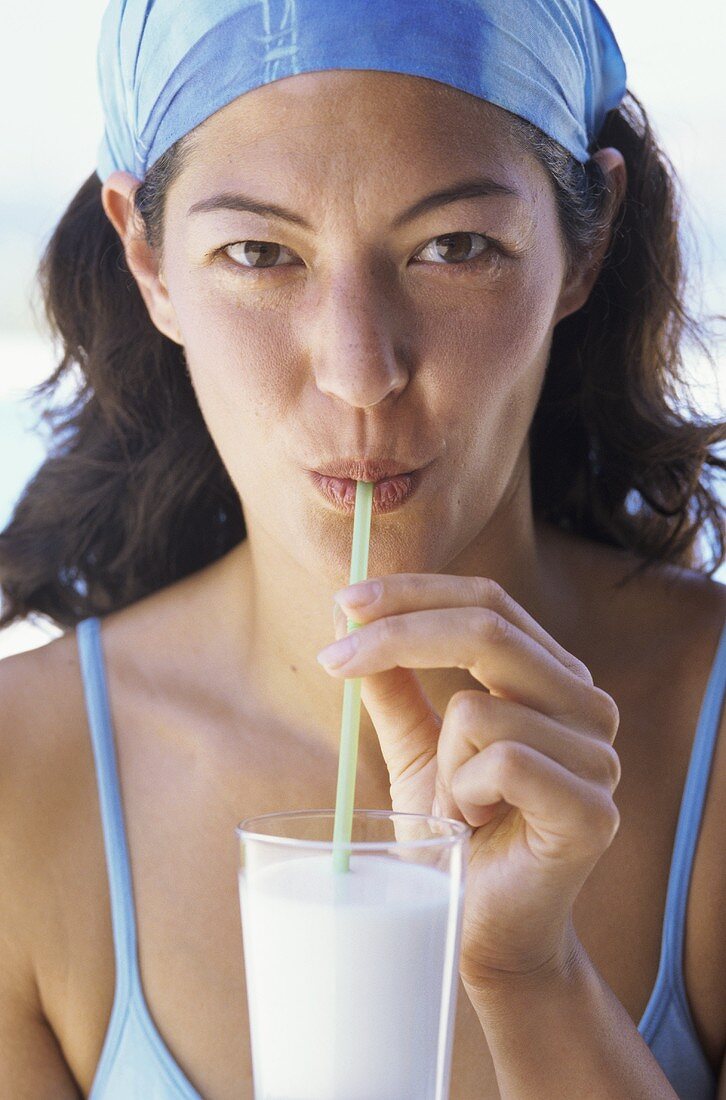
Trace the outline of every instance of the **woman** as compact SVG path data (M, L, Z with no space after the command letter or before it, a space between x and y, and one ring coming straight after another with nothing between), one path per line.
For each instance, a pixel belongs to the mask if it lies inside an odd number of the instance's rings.
M112 3L105 15L98 56L106 127L98 164L55 230L40 269L49 320L64 345L47 393L74 371L81 386L74 402L54 412L58 444L27 488L0 542L5 623L39 612L67 630L58 640L2 662L2 1067L8 1096L251 1098L252 1088L233 828L246 815L333 804L343 677L364 677L356 805L448 814L472 825L451 1098L716 1097L726 1031L721 920L726 894L717 827L726 796L725 733L718 737L726 658L725 590L711 575L724 556L722 522L707 474L723 430L671 405L684 335L697 332L684 307L673 177L637 100L626 92L623 60L601 12L591 3L308 3L272 15L268 5ZM338 669L314 659L345 627L344 613L331 622L331 597L346 585L352 522L348 477L378 481L368 574L379 586L368 606L338 601L360 624L357 655Z

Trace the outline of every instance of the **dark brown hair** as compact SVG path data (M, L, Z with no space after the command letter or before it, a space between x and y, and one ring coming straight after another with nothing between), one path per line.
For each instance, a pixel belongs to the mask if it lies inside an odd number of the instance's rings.
M241 504L197 407L182 348L157 331L126 263L120 239L101 206L101 183L95 172L82 185L50 237L38 269L45 317L63 352L56 370L34 391L48 406L43 414L53 439L46 459L26 487L0 540L0 583L4 603L0 627L37 612L63 626L128 605L217 559L246 536ZM712 478L726 468L715 449L726 437L724 425L704 419L688 401L682 354L689 341L707 353L704 328L687 309L677 181L671 163L657 144L642 104L629 92L620 108L609 112L593 149L615 146L626 158L627 195L617 215L606 259L586 305L556 325L546 377L530 430L534 515L592 540L631 550L640 562L631 575L658 563L672 563L712 574L725 558L723 519ZM610 215L603 173L595 160L583 165L530 123L512 119L512 123L551 174L568 261L579 263L607 231ZM150 244L162 251L165 198L189 151L188 134L154 163L133 199ZM78 377L71 401L57 400L62 381ZM712 562L701 560L708 545Z

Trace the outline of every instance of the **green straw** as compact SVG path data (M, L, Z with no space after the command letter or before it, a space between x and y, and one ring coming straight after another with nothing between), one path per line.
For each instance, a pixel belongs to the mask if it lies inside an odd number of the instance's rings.
M350 678L344 680L344 685L339 762L335 811L333 861L335 872L349 872L349 846L351 842L360 719L361 687L361 678ZM350 575L350 585L367 579L369 545L374 483L357 481L356 492ZM347 625L347 632L357 629L362 625L349 619Z

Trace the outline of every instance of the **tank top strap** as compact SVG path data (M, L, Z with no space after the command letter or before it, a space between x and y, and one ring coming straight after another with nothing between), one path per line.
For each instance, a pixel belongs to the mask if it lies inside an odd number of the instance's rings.
M100 632L100 618L90 617L76 624L76 634L88 721L94 755L109 884L116 969L116 999L125 1004L134 987L137 941L130 862L124 823L113 729L110 712Z
M688 770L680 806L669 876L663 927L662 951L665 974L687 1014L688 1009L683 972L683 958L687 901L696 848L707 794L708 784L726 691L726 624L724 622L702 703L692 746Z

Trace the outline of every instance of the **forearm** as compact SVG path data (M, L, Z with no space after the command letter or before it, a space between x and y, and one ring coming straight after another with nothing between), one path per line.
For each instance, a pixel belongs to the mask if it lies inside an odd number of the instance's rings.
M474 988L464 984L484 1030L493 1059L502 1100L586 1100L677 1100L677 1096L625 1009L596 970L581 944L566 971L544 977L509 979Z

